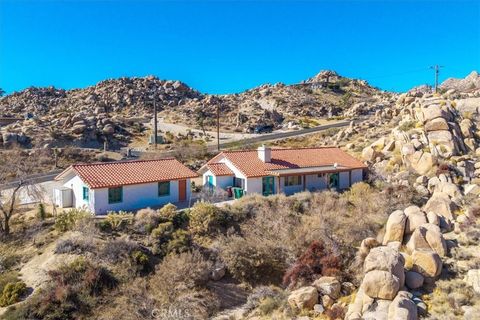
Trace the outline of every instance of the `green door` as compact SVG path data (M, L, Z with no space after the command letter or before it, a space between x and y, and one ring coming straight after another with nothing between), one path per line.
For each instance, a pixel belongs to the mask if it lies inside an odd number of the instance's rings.
M334 189L338 189L339 185L339 173L333 173L329 175L329 188Z
M262 178L262 194L266 196L273 194L274 194L274 177L270 176L268 176Z

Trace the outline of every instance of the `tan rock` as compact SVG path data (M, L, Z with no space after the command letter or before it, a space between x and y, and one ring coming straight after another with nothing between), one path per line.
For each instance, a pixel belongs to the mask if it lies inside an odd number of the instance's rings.
M427 217L428 223L433 224L439 226L440 226L440 220L437 214L431 211L430 210L427 214Z
M445 130L449 130L449 127L447 121L443 118L438 118L428 121L425 125L425 131L429 132L432 131Z
M415 289L419 288L423 285L424 281L424 277L419 273L412 271L407 271L405 275L405 283L407 287L411 289Z
M431 153L420 151L416 151L412 154L406 156L406 159L408 163L414 171L421 175L426 174L431 171L431 170L436 163L436 160Z
M453 218L452 208L453 204L449 197L446 193L440 192L434 192L431 197L427 202L424 208L424 212L433 212L447 220L449 222L453 221L454 217Z
M425 215L418 206L409 206L404 210L405 216L406 214L407 219L406 219L405 234L410 234L414 232L416 228L423 224L427 223L427 220Z
M426 277L436 277L441 274L442 268L442 262L440 256L436 253L432 251L422 250L415 250L412 254L413 266L412 270L421 274Z
M316 287L319 292L323 295L327 295L334 299L338 299L340 295L341 288L341 284L335 277L331 277L325 276L314 281L313 286Z
M416 304L409 298L407 293L401 294L403 292L399 292L399 293L392 302L389 307L388 319L397 320L418 320L417 308Z
M405 261L403 256L399 252L399 251L387 246L382 246L373 248L365 259L364 264L364 273L375 270L380 270L389 272L396 276L399 281L400 287L404 285L404 267Z
M293 308L300 309L300 310L305 309L309 310L313 308L316 303L317 305L318 299L318 292L316 288L312 286L306 286L308 287L303 287L294 291L289 295L288 300L289 305Z
M389 242L396 241L402 242L405 229L405 226L407 217L402 210L395 210L388 218L386 226L386 230L383 241L383 245L385 245Z
M365 294L372 298L375 298L391 300L395 297L400 287L399 279L391 273L387 271L375 270L366 273L364 278L362 284Z

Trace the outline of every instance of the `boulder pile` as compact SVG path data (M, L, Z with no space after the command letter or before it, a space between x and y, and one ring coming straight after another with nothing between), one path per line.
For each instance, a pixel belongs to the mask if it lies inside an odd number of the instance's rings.
M382 243L372 248L364 244L360 250L368 252L363 264L364 277L354 301L349 307L346 319L350 320L363 319L417 319L419 314L425 313L425 305L418 296L417 290L427 283L433 283L441 274L443 265L442 260L447 254L448 247L441 231L448 231L449 223L443 221L448 220L441 214L437 214L433 207L426 206L422 209L417 206L411 206L401 210L394 211L388 218ZM364 242L375 243L370 239L365 239Z

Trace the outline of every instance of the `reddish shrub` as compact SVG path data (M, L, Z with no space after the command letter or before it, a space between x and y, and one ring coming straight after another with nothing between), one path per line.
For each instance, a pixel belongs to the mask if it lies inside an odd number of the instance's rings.
M312 281L317 275L325 275L332 276L340 274L341 262L339 255L334 254L332 250L326 249L324 244L319 241L313 241L307 249L286 272L283 278L283 284L286 286L295 286L300 281Z
M346 314L345 310L346 309L338 305L334 305L331 309L326 310L325 315L329 318L327 319L335 320L340 319L344 319Z

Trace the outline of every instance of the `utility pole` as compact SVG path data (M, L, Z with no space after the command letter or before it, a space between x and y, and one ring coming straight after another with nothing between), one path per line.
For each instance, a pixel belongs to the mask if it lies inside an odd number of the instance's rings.
M157 137L158 128L157 125L157 107L155 99L155 97L153 101L154 107L154 148L157 149L157 142L158 144Z
M438 91L438 80L439 72L440 68L443 68L443 66L435 65L436 66L431 66L430 69L433 69L435 72L435 93L439 92Z
M217 150L220 152L220 119L220 103L217 103L217 110L216 114L217 118Z

